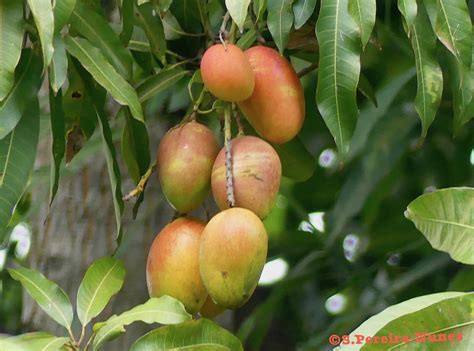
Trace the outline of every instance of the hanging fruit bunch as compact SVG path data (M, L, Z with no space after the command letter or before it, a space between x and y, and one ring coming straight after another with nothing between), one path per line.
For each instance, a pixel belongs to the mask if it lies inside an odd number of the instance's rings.
M198 105L183 122L169 130L160 143L157 154L157 169L162 190L169 203L182 216L170 223L157 235L150 249L147 264L147 284L151 296L170 295L180 300L189 312L212 318L226 309L236 309L246 303L253 294L266 261L268 246L267 232L262 221L274 207L279 190L282 172L280 159L272 144L283 144L294 138L299 132L303 124L305 112L303 89L295 71L288 61L274 49L260 45L250 48L244 52L237 46L223 39L221 32L220 42L209 47L203 55L200 66L200 72L205 88L215 99L223 104L224 146L219 152L219 145L211 129L197 121L199 114ZM220 211L206 223L185 215L202 205L210 190ZM244 135L240 122L238 135L232 138L231 119L237 106L260 137Z

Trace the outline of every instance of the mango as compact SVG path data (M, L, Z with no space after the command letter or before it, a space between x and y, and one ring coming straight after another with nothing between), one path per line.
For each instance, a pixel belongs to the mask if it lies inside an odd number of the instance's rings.
M207 318L213 318L219 315L225 311L224 307L220 306L213 302L211 297L208 296L206 300L199 313L202 317Z
M235 205L250 210L263 219L269 214L273 207L277 198L281 179L282 169L281 163L278 155L271 145L258 137L250 136L235 137L231 142L232 150L232 168L234 189ZM215 161L212 171L211 180L212 192L218 207L222 210L229 208L226 192L226 180L225 147L219 153Z
M201 75L206 88L215 96L220 99L233 102L242 101L250 97L254 89L255 83L255 75L245 54L240 48L232 44L227 44L225 48L223 44L216 44L207 49L202 58L201 63Z
M210 189L210 178L213 164L216 156L219 150L219 146L215 137L209 128L197 122L190 122L171 129L162 139L159 146L157 154L157 164L158 174L162 190L169 203L180 213L187 213L197 208L202 204Z
M252 295L257 285L266 260L268 245L268 237L262 221L252 212L246 209L234 207L216 214L205 227L201 236L201 242L199 258L199 266L203 283L213 302L224 308L236 309L244 304Z
M189 313L197 313L201 308L205 302L207 297L207 292L201 279L199 267L199 256L201 236L204 228L204 224L198 220L186 218L179 218L164 227L154 240L150 249L148 256L146 271L147 284L149 293L151 297L159 297L165 295L171 296L181 301Z
M302 127L305 115L304 91L297 75L290 63L274 49L262 46L255 46L245 51L255 74L255 87L252 96L244 101L237 104L249 122L260 136L272 143L281 144L288 142L298 134Z

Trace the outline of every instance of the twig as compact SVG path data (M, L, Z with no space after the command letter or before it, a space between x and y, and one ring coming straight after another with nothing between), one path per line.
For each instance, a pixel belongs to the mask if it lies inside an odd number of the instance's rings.
M128 201L133 198L137 197L143 192L150 177L153 172L155 171L156 167L156 162L154 162L148 169L147 171L142 177L137 185L135 189L134 189L125 196L123 198L124 201Z
M227 50L227 48L225 40L227 37L227 32L226 30L227 24L230 18L230 13L227 11L223 18L223 21L220 28L219 33L219 38L225 49Z
M235 103L232 104L234 118L236 121L238 128L238 136L242 136L245 135L244 132L244 130L241 119L240 114Z
M309 73L318 68L318 63L314 63L306 67L296 74L300 78Z
M225 109L224 118L224 137L226 160L225 159L226 171L226 191L229 207L235 207L235 200L233 184L232 163L232 153L231 130L231 107L230 105Z

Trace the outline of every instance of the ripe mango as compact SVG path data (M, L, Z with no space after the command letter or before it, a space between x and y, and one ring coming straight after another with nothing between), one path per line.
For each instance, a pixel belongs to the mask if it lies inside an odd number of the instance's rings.
M220 306L213 302L211 297L209 296L208 296L204 304L201 308L200 312L199 312L202 317L209 318L213 318L219 315L225 311L225 308Z
M235 202L236 206L248 209L252 211L258 216L263 219L269 214L275 203L278 193L281 179L282 169L281 163L278 155L271 145L258 137L250 136L243 136L232 139L232 167ZM225 147L219 153L213 166L211 179L212 191L215 200L220 209L223 210L229 207L226 192L226 180Z
M241 208L231 208L216 214L205 227L201 236L199 263L202 280L209 295L216 304L225 308L235 309L243 305L252 295L257 285L266 260L268 245L268 237L262 221L251 211Z
M207 292L202 282L199 267L199 255L201 235L204 228L204 224L197 220L186 218L179 218L164 227L154 240L150 249L147 262L146 273L148 290L151 297L159 297L165 295L171 296L181 301L189 313L195 313L200 310L207 298Z
M274 49L262 46L255 46L245 51L255 74L255 87L252 96L244 101L237 103L241 110L247 119L261 137L275 144L283 144L294 138L299 132L304 122L305 110L304 91L297 75L290 63Z
M208 90L215 96L220 99L233 102L242 101L250 97L254 89L255 81L255 76L248 60L243 51L238 47L232 44L227 44L225 48L223 44L216 44L207 49L202 58L201 63L201 73L203 81Z
M162 190L169 203L180 213L187 213L197 208L201 205L208 193L210 188L210 178L213 164L216 156L219 150L219 146L215 137L209 128L197 122L190 122L171 129L162 139L159 146L157 156L157 165L158 173Z

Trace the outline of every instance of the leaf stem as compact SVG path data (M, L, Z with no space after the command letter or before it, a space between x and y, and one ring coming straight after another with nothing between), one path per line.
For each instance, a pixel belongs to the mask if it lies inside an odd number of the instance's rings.
M124 201L128 201L133 198L138 197L144 190L151 175L152 175L156 168L156 162L154 162L148 169L144 175L141 178L135 189L134 189L125 196L123 198Z

